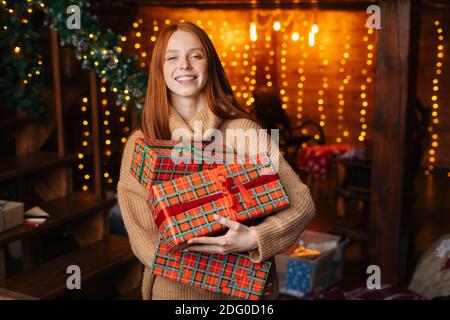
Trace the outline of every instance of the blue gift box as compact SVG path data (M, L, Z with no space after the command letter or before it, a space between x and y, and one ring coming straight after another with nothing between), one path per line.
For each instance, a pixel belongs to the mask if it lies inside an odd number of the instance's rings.
M291 255L296 247L292 247L286 252L275 257L277 270L280 286L280 293L301 297L316 288L327 288L337 282L341 277L344 251L349 239L339 242L339 237L334 235L310 231L306 231L300 240L306 245L313 243L319 245L326 242L332 241L336 241L337 246L332 249L323 251L320 255L314 258L296 257Z
M287 268L287 277L288 281L286 283L286 291L289 292L307 293L310 289L311 276L312 272L312 264L305 263L304 261L292 259L288 261Z

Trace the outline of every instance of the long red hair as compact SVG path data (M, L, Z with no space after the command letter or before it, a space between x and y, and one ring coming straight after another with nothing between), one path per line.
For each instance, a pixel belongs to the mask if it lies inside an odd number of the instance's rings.
M208 66L208 77L203 91L207 105L216 116L223 119L229 119L246 118L259 123L254 116L246 112L237 100L233 93L217 53L211 41L206 32L191 22L182 22L169 25L163 29L158 37L153 50L151 61L146 100L142 114L141 125L141 129L146 137L161 139L171 139L171 134L169 124L169 91L166 85L163 73L164 57L167 44L172 34L178 30L188 31L196 35L202 44L206 55Z

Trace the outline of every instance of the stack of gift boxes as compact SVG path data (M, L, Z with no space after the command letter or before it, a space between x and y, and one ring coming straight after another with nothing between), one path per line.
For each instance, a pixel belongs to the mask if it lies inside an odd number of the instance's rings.
M189 239L204 236L214 236L227 231L214 218L215 214L243 223L251 222L281 210L289 205L289 201L279 178L267 154L260 154L241 159L235 154L220 147L204 143L183 143L175 141L139 138L135 145L131 172L149 192L147 202L160 234L158 247L151 269L151 273L185 284L211 291L230 295L235 298L256 300L261 298L271 264L267 261L259 263L253 263L245 253L219 254L211 254L182 250Z

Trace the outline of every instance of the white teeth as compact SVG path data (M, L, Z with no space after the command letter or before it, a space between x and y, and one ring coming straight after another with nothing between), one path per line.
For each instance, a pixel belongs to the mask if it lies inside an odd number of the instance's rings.
M186 81L195 79L195 77L191 76L180 76L182 77L178 77L177 76L176 81Z

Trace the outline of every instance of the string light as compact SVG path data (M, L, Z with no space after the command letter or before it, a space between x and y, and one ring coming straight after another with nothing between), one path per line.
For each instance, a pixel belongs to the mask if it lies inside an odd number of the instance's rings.
M313 24L308 34L308 42L310 47L313 47L315 44L315 35L318 33L319 29L319 28L317 24Z
M363 68L361 72L365 80L365 81L360 87L360 97L361 101L360 116L360 127L361 125L360 133L358 139L361 143L365 140L367 133L367 112L369 104L368 101L367 88L368 84L372 82L372 79L369 75L369 71L365 68L369 68L373 64L374 54L374 45L372 44L374 41L374 29L367 29L367 34L363 38L363 43L368 43L366 46L366 53L367 57L366 62L367 67Z
M285 29L284 26L281 30L282 34L283 33L281 46L282 46L280 61L280 66L281 72L280 70L281 84L280 95L282 103L282 108L286 110L288 107L288 101L289 99L287 94L286 94L288 86L287 75L287 48L288 46L287 41L289 38L288 34L285 33Z
M432 93L431 98L432 104L431 123L427 130L430 132L431 138L431 145L428 150L428 165L424 172L428 177L434 169L435 164L437 155L437 148L439 144L439 136L437 132L436 128L439 123L439 96L438 94L441 86L440 81L442 76L442 72L444 59L443 42L444 38L443 34L443 30L439 20L435 20L434 25L436 30L437 40L436 51L436 55L435 74L432 81ZM450 178L450 171L448 175Z
M337 143L342 143L343 139L349 137L349 130L344 130L343 125L344 118L345 100L345 88L349 83L351 79L351 74L346 74L348 75L343 76L341 83L338 88L339 91L337 96L338 100L338 115L337 128L338 132L336 140ZM338 71L340 75L345 75L345 67L348 60L350 56L349 49L350 51L350 44L349 42L351 38L348 33L345 37L344 52L340 61L340 67Z
M250 83L248 87L248 97L246 103L247 109L250 113L250 111L254 105L255 100L253 96L253 92L256 84L256 74L257 70L256 59L256 43L252 42L250 47L254 51L251 55L251 62L250 79Z
M250 40L254 42L257 40L256 26L255 23L251 23L250 26Z
M104 138L104 142L106 146L105 150L105 154L106 158L110 157L112 153L110 149L111 142L110 135L111 137L110 120L111 112L109 109L109 103L107 95L106 84L106 79L101 79L101 93L102 93L100 97L101 101L101 109L103 112L103 120ZM109 174L107 170L108 170L108 160L105 158L104 165L105 174ZM124 92L125 94L129 91L125 89ZM109 184L108 180L107 181Z
M89 144L89 139L88 139L90 135L89 130L89 120L88 122L89 117L87 113L88 108L87 105L89 101L87 97L83 97L82 100L81 109L82 129L83 133L81 141L81 150L78 154L78 160L79 158L78 167L79 171L80 169L80 173L84 178L84 180L88 180L85 176L89 176L87 172L86 163L85 165L84 155L88 152L84 150L86 150ZM89 189L89 185L87 181L83 182L82 189L83 193Z
M135 43L134 42L134 47L137 52L138 57L142 57L143 50L142 37L142 28L143 20L144 19L140 18L135 22L133 24L133 28L135 29L131 35L133 36ZM139 65L141 68L145 68L146 64L146 62L145 61L141 61ZM128 100L126 96L125 95L125 100Z
M327 74L326 70L329 63L328 59L326 58L324 53L325 51L325 44L323 43L319 45L319 59L321 59L322 63L319 69L322 79L322 87L318 91L317 108L319 112L319 126L324 127L326 123L326 119L325 108L326 104L325 97L325 92L329 87ZM329 38L327 37L324 42L328 42Z
M315 34L313 32L309 32L308 35L308 42L310 47L314 47L315 43Z
M272 38L269 30L265 35L265 42L266 40L265 46L267 50L269 53L269 59L264 61L267 61L267 63L264 67L265 76L266 82L266 86L268 87L272 87L273 83L271 68L271 66L270 61L273 65L273 60L272 58L275 54L274 50L272 50Z
M273 29L276 31L279 31L281 29L281 25L279 21L275 21L273 25Z
M301 42L300 46L300 50L303 52L301 57L299 61L298 73L299 75L299 80L297 84L297 89L298 87L297 94L297 125L301 125L301 120L303 117L303 113L304 91L304 85L306 80L306 76L304 71L305 64L305 60L308 56L308 52L305 51L304 37L303 36L298 38Z

